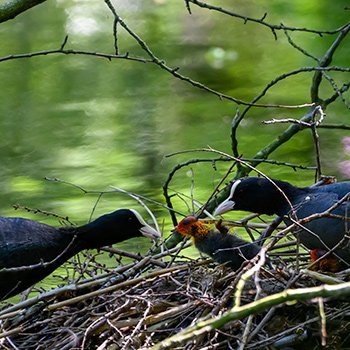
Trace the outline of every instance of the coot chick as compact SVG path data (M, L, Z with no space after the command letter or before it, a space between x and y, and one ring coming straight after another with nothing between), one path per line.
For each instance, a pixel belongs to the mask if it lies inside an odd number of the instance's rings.
M342 182L321 186L315 186L303 188L296 187L286 182L277 180L269 180L265 178L250 177L236 180L232 185L228 198L221 203L215 210L214 215L222 214L230 210L240 210L263 214L271 215L276 214L284 218L284 220L288 226L292 222L288 217L298 220L305 218L311 215L324 212L337 203L350 192L350 182ZM347 199L330 212L338 217L325 216L303 224L304 229L299 228L294 232L299 236L301 243L311 250L316 249L328 250L334 248L339 242L343 240L339 247L337 247L333 253L346 263L350 265L350 245L347 238L343 239L348 227L348 223L347 218L350 212L350 204Z
M159 233L145 222L137 210L121 209L108 214L104 215L92 222L79 227L69 227L57 228L32 220L21 218L0 217L0 300L10 297L26 289L51 273L70 258L84 249L93 249L116 243L135 237L143 235L153 239L159 237Z
M346 265L341 262L338 258L331 253L327 254L327 251L323 249L314 249L310 251L310 269L314 271L331 272L335 273L347 267L346 266Z
M225 263L228 266L235 270L239 269L242 263L255 257L260 251L260 246L254 243L249 243L238 237L229 233L228 230L222 230L220 231L193 216L188 216L179 222L179 223L175 228L175 230L184 236L190 237L199 251L210 256L215 261L221 264Z

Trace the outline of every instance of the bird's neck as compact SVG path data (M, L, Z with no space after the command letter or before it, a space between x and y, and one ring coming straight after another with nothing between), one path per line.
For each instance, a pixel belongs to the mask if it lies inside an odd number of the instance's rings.
M185 235L190 237L194 242L200 241L201 240L207 236L211 228L211 226L200 221L195 221L197 222L192 223L187 232L184 232Z
M113 233L111 227L107 223L101 222L98 219L82 226L73 228L61 229L63 233L77 236L76 241L80 249L93 249L108 245L113 244ZM109 243L108 237L111 238Z
M276 214L280 216L284 216L292 210L292 205L297 197L307 193L307 189L299 188L292 185L286 182L277 180L270 181L264 178L265 183L254 195L256 200L254 201L255 205L259 210L255 211L262 214L272 215Z

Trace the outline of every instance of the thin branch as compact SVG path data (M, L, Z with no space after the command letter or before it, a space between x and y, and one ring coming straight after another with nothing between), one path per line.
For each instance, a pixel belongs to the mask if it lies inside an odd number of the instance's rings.
M118 40L118 20L119 19L115 18L113 24L113 32L114 42L115 54L118 55L119 55Z
M266 13L260 18L254 18L238 14L220 7L212 5L196 0L187 0L190 2L202 8L203 8L219 12L232 17L238 18L243 20L245 25L248 22L252 22L260 24L269 28L273 32L276 39L275 32L279 30L288 31L294 31L312 33L318 34L321 36L324 34L328 34L330 35L338 33L342 31L349 23L337 29L333 30L318 30L306 28L290 27L286 26L282 24L276 25L271 24L265 21L264 21L267 15Z
M29 58L40 56L45 56L54 54L75 55L93 56L95 57L104 58L109 60L116 59L122 59L134 61L144 63L150 62L152 61L147 59L129 56L129 54L117 55L98 52L87 51L67 49L63 49L60 47L59 49L51 50L47 50L29 53L23 54L7 55L9 56L0 57L0 62L8 61L9 60Z
M344 83L342 87L340 89L336 90L335 89L335 94L324 101L324 104L327 106L331 103L335 101L338 97L341 97L342 99L342 94L347 91L349 90L350 86L350 82L346 83ZM348 106L348 103L346 103L346 106Z
M284 30L284 34L286 35L287 39L291 46L300 52L307 57L308 57L314 60L318 63L321 61L315 56L308 52L303 48L296 44L291 37L287 30Z
M350 83L346 83L339 89L334 79L330 76L324 72L322 72L323 76L330 84L335 92L335 94L326 100L324 102L325 107L326 106L330 103L334 101L338 98L341 100L347 109L350 109L350 105L345 99L343 95L343 92L346 92L348 89L350 85Z
M350 126L349 125L341 124L325 124L317 126L320 128L329 129L335 129L346 130L350 130Z

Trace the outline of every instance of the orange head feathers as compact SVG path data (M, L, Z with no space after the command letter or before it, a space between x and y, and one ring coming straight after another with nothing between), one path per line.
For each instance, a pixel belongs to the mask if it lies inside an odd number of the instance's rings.
M318 259L319 261L311 266L311 269L315 271L320 270L318 271L329 272L337 272L341 270L341 264L339 260L332 254L329 254L323 258L322 257L328 252L325 250L316 248L310 251L310 259L311 263L315 263Z
M188 216L179 222L175 229L179 233L192 239L197 249L213 258L217 262L221 264L225 264L236 270L246 261L255 257L260 252L260 246L254 243L247 242L235 235L228 233L228 229L223 226L221 222L216 223L216 225L211 225L211 220L205 221L199 221L195 216Z
M210 226L208 225L204 222L200 221L194 216L189 216L181 220L175 228L176 231L184 236L190 237L194 240L195 240L204 236L208 234L210 230Z

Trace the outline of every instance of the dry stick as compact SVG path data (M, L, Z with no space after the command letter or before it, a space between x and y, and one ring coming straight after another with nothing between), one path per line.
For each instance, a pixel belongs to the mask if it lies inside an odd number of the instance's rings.
M259 259L258 263L245 273L241 277L237 285L237 288L235 294L235 306L240 306L241 295L243 291L245 283L249 278L255 275L255 279L256 293L254 300L255 302L260 298L261 288L257 277L266 260L266 252L263 247L259 254ZM239 345L239 350L243 350L249 338L249 335L253 320L253 315L249 315L242 337L242 339Z
M256 314L274 306L276 306L289 301L301 301L319 297L328 298L342 297L350 295L350 282L346 282L339 285L333 286L324 285L317 287L290 289L266 297L242 306L234 306L231 310L226 312L219 317L215 317L207 320L198 322L193 326L187 328L175 335L160 342L151 348L153 350L159 350L172 349L200 335L221 327L227 323L234 320L241 319L250 315Z
M127 350L130 343L132 339L145 322L145 320L149 315L151 311L152 306L150 302L148 300L147 305L148 305L142 316L138 321L135 327L130 336L123 345L124 346L120 349L123 350Z
M106 247L102 248L99 249L102 251L104 251L109 253L116 254L122 256L128 257L139 261L143 259L143 257L138 254L133 253L114 248ZM151 258L150 261L151 264L154 265L164 268L166 267L166 264L161 261L154 259Z
M71 284L63 287L57 288L26 300L9 307L6 309L0 311L0 320L12 317L17 314L21 312L21 310L42 301L52 298L61 293L72 291L77 291L85 289L89 287L95 287L96 285L100 285L106 282L107 276L118 273L124 275L126 271L134 267L136 263L133 263L114 270L109 273L103 274L90 279L85 280L79 284ZM172 253L178 251L178 246L165 252L152 257L149 261L150 263L154 259L162 257ZM191 244L187 244L188 247Z
M235 307L240 307L241 302L241 298L246 281L255 274L258 273L265 263L266 259L266 252L267 252L266 248L262 248L259 254L258 253L259 260L257 264L256 264L250 269L242 275L237 285L237 287L234 298L235 302L234 303ZM256 260L257 257L253 259Z
M98 204L102 198L102 196L105 194L101 192L102 193L99 193L97 198L91 211L90 215L89 222L91 221L94 213L98 205Z
M329 275L314 271L308 269L304 269L300 271L301 273L302 274L311 278L315 280L317 280L323 283L323 284L327 284L332 285L339 284L343 283L343 280Z
M84 332L84 334L81 345L81 350L82 350L86 347L85 346L87 340L87 336L95 329L101 325L101 323L104 323L109 317L111 315L116 311L114 310L111 311L105 314L101 317L92 322L86 329Z
M262 348L263 346L267 346L271 345L275 348L282 349L294 342L296 340L298 341L307 339L307 335L305 338L305 333L304 329L307 325L318 321L320 317L313 317L315 318L309 319L302 324L304 328L301 328L302 334L297 333L300 329L300 325L295 326L288 329L261 341L252 344L251 346L254 347Z
M326 326L326 318L324 306L324 302L322 297L319 297L318 300L319 313L321 321L321 343L324 348L326 345L326 339L327 335Z
M70 305L74 304L83 300L89 299L89 298L114 291L122 288L126 286L130 286L140 282L143 282L153 278L161 276L176 271L186 269L190 266L199 266L208 263L204 261L204 262L191 263L175 267L172 267L161 270L155 271L150 273L146 276L141 276L132 280L119 283L120 284L113 285L109 287L104 288L72 298L68 300L49 305L48 308L50 311ZM144 260L142 263L144 264Z
M262 123L268 125L273 124L277 124L277 123L281 124L285 123L290 124L296 124L306 128L311 128L312 125L308 122L291 118L280 119L276 119L274 118L270 120L266 120L262 121Z
M298 164L294 164L282 161L272 160L267 159L263 158L259 159L257 158L253 158L239 157L242 161L249 162L257 162L275 165L279 166L283 166L290 167L294 170L298 169L307 170L314 170L317 168L314 166L305 166Z
M270 320L273 316L276 310L276 307L271 307L269 310L260 322L254 329L251 333L249 337L249 341L251 341L265 326Z
M176 316L177 315L181 314L185 311L187 311L192 308L199 305L201 303L198 301L190 301L188 303L170 308L165 311L155 314L148 315L143 321L142 325L154 325L160 322ZM116 328L121 328L126 327L135 326L140 323L138 319L132 319L125 321L126 320L118 321L113 323Z

